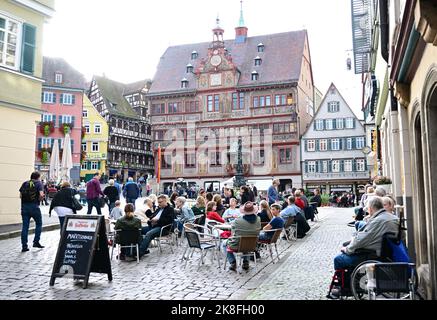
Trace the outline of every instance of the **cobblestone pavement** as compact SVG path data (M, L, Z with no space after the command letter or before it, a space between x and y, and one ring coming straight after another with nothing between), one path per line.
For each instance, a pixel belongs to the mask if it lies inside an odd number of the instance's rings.
M290 251L288 256L279 268L269 276L265 280L257 289L247 296L248 300L270 299L277 300L320 300L325 299L333 273L333 258L338 254L343 242L349 240L354 229L345 225L352 220L353 209L335 208L325 209L325 216L320 223L320 227L312 233L310 237L304 241L298 242Z
M279 248L282 263L272 264L268 253L262 253L262 259L258 263L256 272L252 261L250 270L241 274L223 270L223 257L221 270L217 265L217 261L212 262L209 253L204 265L198 268L198 253L194 255L185 268L181 260L185 245L176 248L173 255L168 246L164 246L162 255L157 248L151 248L151 253L142 258L140 263L112 260L113 281L109 282L106 275L91 273L87 290L82 289L82 283L71 279L56 279L55 287L50 287L49 283L59 239L59 231L43 232L41 243L47 247L43 249L32 248L28 253L20 253L20 238L0 240L0 299L65 300L111 299L140 299L165 300L178 299L191 300L264 299L322 299L326 293L332 268L332 259L342 242L350 237L351 228L346 227L345 223L349 221L352 213L351 209L339 209L321 208L320 213L320 222L316 222L306 238L292 242L280 241ZM29 242L34 238L30 234Z

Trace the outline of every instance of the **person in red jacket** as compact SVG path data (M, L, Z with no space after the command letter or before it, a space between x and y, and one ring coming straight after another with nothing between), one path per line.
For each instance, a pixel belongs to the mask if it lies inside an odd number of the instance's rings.
M301 195L302 195L300 190L296 190L295 193L295 205L297 205L300 209L304 210L305 208L305 204L303 200L301 199Z
M206 217L207 219L217 221L221 223L225 223L225 221L216 211L216 202L212 201L209 201L207 205L207 215Z

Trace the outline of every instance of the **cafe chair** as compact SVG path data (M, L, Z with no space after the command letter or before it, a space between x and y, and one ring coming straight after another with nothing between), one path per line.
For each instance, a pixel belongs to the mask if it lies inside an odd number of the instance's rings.
M231 252L235 254L237 258L237 260L239 259L238 267L239 273L241 273L240 269L241 269L243 257L248 256L253 256L254 261L255 265L255 270L257 273L257 260L256 255L258 240L258 236L242 236L240 237L230 237L233 238L239 238L239 245L237 250L234 250L227 246L226 249L227 252ZM224 268L226 270L227 259L225 259L225 263Z
M283 229L282 228L280 229L273 229L265 232L272 232L273 234L272 238L267 240L258 240L259 244L263 245L268 247L271 259L273 264L275 263L275 258L274 260L272 246L274 246L276 253L276 255L279 263L280 258L277 247L277 243L282 233Z
M111 256L111 260L112 260L114 249L116 245L118 252L117 258L119 258L121 253L121 248L130 248L131 255L133 254L133 250L135 247L136 251L137 263L139 263L140 256L139 255L139 246L142 240L141 229L136 229L132 230L115 230L115 239L114 244L112 247Z

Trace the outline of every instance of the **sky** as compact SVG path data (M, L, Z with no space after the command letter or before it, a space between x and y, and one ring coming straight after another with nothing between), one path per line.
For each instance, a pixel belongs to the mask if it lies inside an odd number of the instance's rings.
M55 5L56 13L46 26L44 37L43 54L50 57L62 57L89 80L95 75L103 75L120 82L128 83L146 79L153 79L160 58L169 46L212 41L212 31L217 15L225 31L224 39L233 39L235 35L234 28L238 25L240 14L240 0L56 0ZM245 25L249 28L248 36L254 36L307 29L309 40L315 85L324 95L333 81L347 102L359 118L364 118L361 111L361 76L347 70L346 65L348 54L353 58L352 49L351 17L350 0L243 0Z

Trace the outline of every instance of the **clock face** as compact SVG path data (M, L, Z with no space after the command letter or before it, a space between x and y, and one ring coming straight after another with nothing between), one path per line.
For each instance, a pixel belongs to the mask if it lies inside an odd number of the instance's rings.
M220 56L219 55L215 55L211 58L210 62L213 66L217 66L221 64L222 60Z

